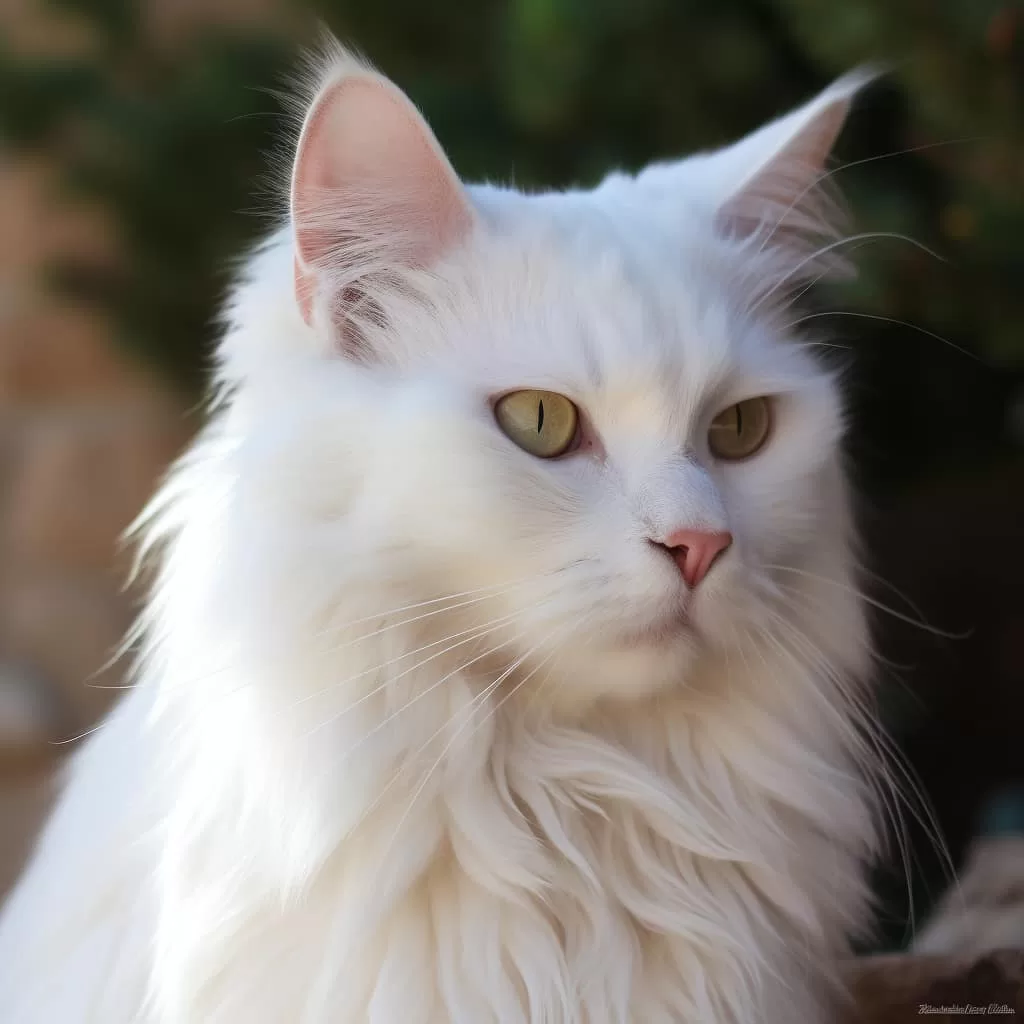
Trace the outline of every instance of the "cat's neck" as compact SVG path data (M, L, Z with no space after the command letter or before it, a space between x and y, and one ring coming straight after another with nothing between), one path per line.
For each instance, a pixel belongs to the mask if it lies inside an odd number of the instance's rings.
M869 853L873 825L843 737L814 694L823 685L804 667L768 650L747 665L716 665L701 685L594 708L578 719L532 714L513 701L475 716L482 679L457 678L427 694L424 679L410 682L418 714L404 741L380 724L342 771L330 747L360 734L359 708L315 735L293 730L279 714L254 711L252 693L223 694L244 716L245 747L211 731L184 761L190 774L170 823L171 835L194 837L178 851L178 870L209 872L202 882L217 892L218 879L238 876L240 864L289 898L305 894L335 920L332 954L374 980L385 968L370 952L411 930L428 913L438 929L431 956L454 956L464 939L456 924L469 909L502 926L482 930L467 963L506 962L533 983L540 1000L555 1005L557 986L585 984L595 1000L613 999L616 992L647 991L653 1020L665 1011L658 985L683 976L685 991L700 991L702 977L739 977L815 944L818 957L839 945L864 901L860 865ZM781 706L766 693L782 671L803 699ZM224 906L225 915L250 913L248 906ZM620 956L632 944L637 960L627 965ZM516 946L516 934L531 936L529 948ZM583 919L592 921L594 932L578 932ZM748 1009L734 1019L755 1019L757 1009Z
M851 816L862 797L853 780L856 746L847 708L828 679L795 655L770 646L750 652L744 660L704 659L699 675L676 688L633 699L601 702L580 714L545 713L534 688L505 698L489 692L489 677L462 671L454 657L405 659L395 630L373 642L350 646L342 660L253 658L241 651L235 664L208 678L201 695L178 681L197 670L173 658L167 662L162 694L169 714L189 722L190 761L200 781L217 774L236 785L235 805L252 816L254 829L266 838L265 819L274 820L273 834L302 852L293 868L301 875L328 859L370 821L392 820L394 830L419 808L452 808L472 792L482 802L515 802L523 808L541 791L582 812L589 806L667 829L666 840L697 855L746 857L755 855L761 829L792 814L826 833ZM422 648L422 637L411 633L404 645L409 652ZM784 678L791 700L777 701L778 683ZM863 824L858 818L846 839L854 843ZM205 801L206 785L198 780L195 793ZM529 812L535 822L544 818L539 805Z

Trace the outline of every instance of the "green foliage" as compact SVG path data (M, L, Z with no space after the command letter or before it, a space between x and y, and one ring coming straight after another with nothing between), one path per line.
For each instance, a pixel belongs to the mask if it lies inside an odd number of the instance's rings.
M1024 359L1024 339L1021 334L1020 282L1024 277L1024 121L1019 117L1024 94L1024 9L1001 0L953 0L927 5L890 4L877 0L858 0L856 4L822 5L812 0L780 0L805 48L831 67L843 67L868 55L893 61L903 90L903 109L898 128L901 142L910 147L940 143L921 152L921 175L928 185L927 193L913 184L898 191L907 232L938 245L950 262L945 268L928 267L926 280L916 264L904 267L908 279L890 278L892 289L908 299L900 311L932 323L943 332L976 339L982 354L999 363L1018 364Z
M891 58L894 70L867 98L845 138L841 156L861 163L837 173L862 230L906 234L944 257L944 263L906 241L879 238L859 248L862 280L824 306L812 324L861 349L860 404L868 409L862 462L878 480L903 478L908 469L1002 450L1008 389L1024 361L1024 244L1024 141L1021 13L997 0L944 0L923 5L892 4L886 0L610 0L438 0L434 2L321 0L315 13L392 75L423 108L463 175L536 187L592 181L612 165L626 167L724 142L806 98L838 73L868 59ZM61 160L68 201L97 201L111 213L125 256L116 269L77 265L53 268L57 284L108 309L126 344L192 389L201 385L208 364L216 309L234 259L262 231L280 203L263 186L284 123L276 90L294 59L296 39L262 37L250 28L193 34L187 45L167 49L147 37L136 0L51 0L92 28L98 44L81 60L43 63L0 51L0 130L16 148L50 150ZM934 422L936 403L949 411L941 425Z
M123 344L162 369L189 391L201 387L208 364L216 307L234 259L266 223L272 204L253 190L267 170L266 158L282 124L264 88L279 79L293 54L284 40L207 35L181 55L148 46L133 21L138 4L109 2L74 5L89 10L102 43L94 53L74 61L32 62L0 50L0 129L8 146L53 155L63 170L59 202L96 204L109 213L124 256L113 266L63 261L49 269L52 281L66 296L105 307Z

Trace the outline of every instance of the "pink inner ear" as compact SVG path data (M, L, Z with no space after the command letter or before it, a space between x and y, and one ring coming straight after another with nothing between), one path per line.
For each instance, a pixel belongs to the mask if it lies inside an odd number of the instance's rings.
M358 278L361 272L389 266L427 267L469 232L473 218L461 184L430 131L410 102L390 82L366 72L339 80L322 91L309 113L299 145L292 181L292 213L296 236L296 298L305 319L310 320L319 273L333 271L348 279Z
M830 233L838 213L827 190L821 187L829 154L842 128L852 98L867 79L862 72L840 80L808 104L765 126L711 159L720 163L722 180L728 188L720 209L720 221L742 237L769 227L773 242L780 244L799 244L800 238Z

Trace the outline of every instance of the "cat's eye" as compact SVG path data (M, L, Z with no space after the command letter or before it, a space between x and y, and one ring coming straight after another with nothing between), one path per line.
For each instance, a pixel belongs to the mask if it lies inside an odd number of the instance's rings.
M710 426L708 440L710 451L717 459L734 461L749 457L761 449L767 440L771 426L771 407L769 399L761 396L734 404L717 415Z
M579 419L577 407L566 397L557 393L540 390L521 390L504 395L495 405L494 414L499 427L520 448L540 458L554 458L568 451L576 437Z

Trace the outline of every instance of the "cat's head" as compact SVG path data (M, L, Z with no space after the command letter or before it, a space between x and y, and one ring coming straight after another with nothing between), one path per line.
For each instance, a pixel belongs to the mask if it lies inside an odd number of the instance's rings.
M812 279L841 269L818 180L861 78L845 78L807 105L724 150L609 178L592 191L527 195L506 189L464 186L413 105L390 82L346 56L324 77L305 115L291 178L291 244L265 253L239 303L223 356L253 434L265 439L273 498L296 534L309 536L309 576L348 595L367 615L418 606L426 635L476 637L465 658L496 647L507 666L519 658L542 678L554 667L560 700L635 693L683 682L703 655L741 656L748 639L807 603L803 577L846 571L848 522L839 453L843 419L834 378L790 329L788 301ZM263 292L274 275L289 282L286 314Z

